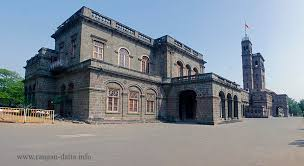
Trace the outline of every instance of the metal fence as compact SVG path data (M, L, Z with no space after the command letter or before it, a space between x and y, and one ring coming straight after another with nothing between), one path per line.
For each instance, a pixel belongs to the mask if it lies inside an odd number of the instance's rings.
M0 107L0 122L4 122L21 123L54 123L54 110L33 109L21 108L14 108L4 107Z

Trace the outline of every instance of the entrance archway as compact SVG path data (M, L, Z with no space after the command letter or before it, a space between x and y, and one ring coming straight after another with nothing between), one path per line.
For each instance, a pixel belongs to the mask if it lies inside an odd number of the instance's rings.
M238 118L238 98L235 94L234 99L234 118Z
M220 104L219 108L220 106L220 111L221 117L222 119L226 119L225 103L225 96L224 92L221 91L219 94L220 100Z
M277 107L276 110L276 116L279 117L283 117L284 115L284 109L281 107Z
M190 90L185 90L187 91L182 91L179 96L179 114L180 120L184 121L185 120L195 120L196 114L196 93L194 91Z
M232 98L231 94L229 94L227 95L228 107L228 118L232 118Z

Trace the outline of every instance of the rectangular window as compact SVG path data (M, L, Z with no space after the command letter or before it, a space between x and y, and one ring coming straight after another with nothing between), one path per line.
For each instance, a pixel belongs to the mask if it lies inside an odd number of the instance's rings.
M133 91L131 91L129 95L129 112L134 113L138 113L138 104L139 96L139 92Z
M120 90L118 89L109 88L108 91L107 107L107 112L114 112L116 113L120 110L118 110L119 106L119 94Z
M93 58L94 58L98 59L103 60L103 58L104 44L102 42L96 41L94 39L93 44Z
M146 112L149 113L154 113L155 111L155 95L153 94L147 94L147 107Z

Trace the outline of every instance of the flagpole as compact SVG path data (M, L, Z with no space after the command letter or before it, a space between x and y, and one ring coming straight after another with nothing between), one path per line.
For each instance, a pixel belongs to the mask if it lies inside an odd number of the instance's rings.
M245 28L245 37L247 37L247 29L246 25L247 25L245 20L244 30Z

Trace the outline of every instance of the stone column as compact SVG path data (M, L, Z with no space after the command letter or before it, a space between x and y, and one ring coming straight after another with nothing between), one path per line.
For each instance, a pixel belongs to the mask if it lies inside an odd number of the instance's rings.
M140 100L139 102L140 106L139 105L140 113L140 119L143 120L144 118L144 116L146 112L146 99L145 95L141 94L143 95L140 95L139 101Z
M229 110L228 104L229 106L229 101L227 98L225 101L225 120L228 120L228 113L229 115L228 108Z
M231 119L235 119L234 114L234 109L235 105L233 104L235 104L233 99L231 99Z
M221 99L220 97L213 97L213 117L214 123L218 123L218 122L222 121L221 114L222 114L222 110Z
M242 119L242 102L238 101L238 119Z
M128 111L128 92L123 91L121 94L121 107L120 105L121 109L121 114L122 120L126 119Z
M167 120L172 121L178 121L180 117L179 116L179 98L177 97L168 97L167 104L167 114L166 116Z
M196 96L197 102L197 108L196 112L197 116L197 122L205 124L213 124L215 123L214 118L214 107L213 102L214 104L214 98L211 96L204 97L202 96L198 96L197 98Z

